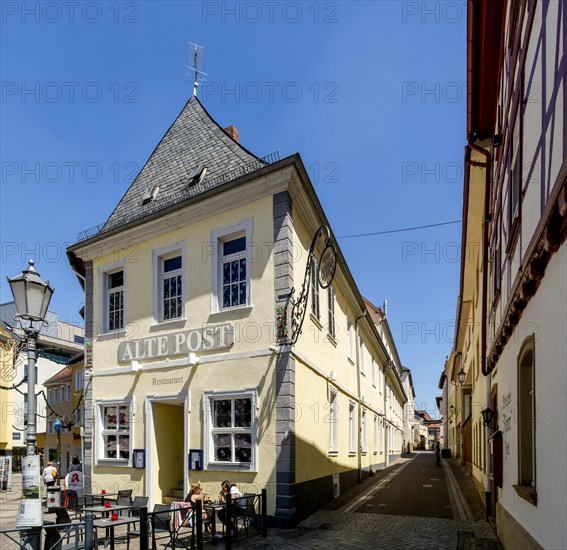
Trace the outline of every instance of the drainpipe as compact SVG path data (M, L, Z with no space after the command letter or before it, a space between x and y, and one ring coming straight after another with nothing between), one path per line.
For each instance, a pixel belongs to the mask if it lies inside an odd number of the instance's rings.
M360 352L359 347L360 339L358 333L358 321L366 316L367 311L365 307L363 311L355 320L354 327L356 342L355 340L356 352L355 356L356 360L357 382L358 404L358 442L357 440L358 448L358 471L357 473L358 483L362 483L362 457L361 453L362 421L361 414L362 416L361 393L361 381L359 357Z
M481 365L482 371L486 378L486 402L485 406L490 406L491 396L491 380L492 376L488 373L486 349L487 343L487 315L488 251L489 246L488 239L488 227L491 220L490 205L490 199L491 153L485 149L474 144L470 137L468 143L468 147L473 150L484 156L486 162L476 164L485 167L484 209L484 214L482 238L482 261L483 271L482 284L482 309L481 316L482 320L481 331ZM487 519L491 514L491 486L490 479L491 471L489 437L489 430L485 428L485 463L486 467L484 483L485 487L485 500Z

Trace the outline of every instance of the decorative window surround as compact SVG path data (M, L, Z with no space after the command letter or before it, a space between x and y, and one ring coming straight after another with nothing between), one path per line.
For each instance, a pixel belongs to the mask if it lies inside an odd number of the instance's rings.
M348 316L347 318L347 343L348 349L347 351L348 355L348 359L354 364L355 344L355 339L354 328L352 322Z
M330 387L329 390L329 432L329 453L336 455L339 449L339 417L338 392L336 388Z
M361 415L361 453L365 454L367 451L367 410L364 408L362 408Z
M328 287L328 334L330 338L334 341L336 341L336 333L335 310L335 290L332 285Z
M349 415L349 453L356 453L356 422L355 401L349 401L349 407L348 411Z
M115 334L123 330L125 326L126 310L126 290L124 282L126 277L125 260L105 264L98 267L99 310L99 320L100 334ZM121 319L110 321L110 293L114 294L114 298L120 299L119 295L121 292L121 305L112 309L116 313L121 313ZM117 286L111 287L112 283L109 277L122 271L123 282L121 286Z
M205 469L211 470L234 471L247 471L254 472L258 470L257 457L257 421L258 399L256 387L237 391L209 391L203 393L203 443L203 460ZM250 419L239 420L236 415L238 405L237 400L250 400ZM216 460L215 443L228 443L230 447L230 460ZM250 457L250 462L237 461L238 452L242 453L249 437ZM219 402L230 402L230 418L222 417L223 405ZM241 438L241 446L236 445L239 434ZM226 424L219 427L219 423ZM219 414L215 419L215 413Z
M97 466L103 466L132 467L132 455L134 435L133 408L133 399L125 399L121 400L115 399L113 400L97 400L95 405L96 409L95 429L96 453L95 461ZM107 457L107 445L112 444L111 436L117 437L115 451L118 457ZM106 422L105 409L107 414L111 412L110 408L114 408L116 412L116 419L114 424L110 424ZM120 448L120 437L123 441L126 437L128 438L127 447L122 449L123 457L119 458ZM120 420L121 410L123 415L126 407L126 422Z
M212 268L212 278L211 313L247 308L252 305L250 285L251 279L251 263L249 260L249 251L252 240L253 226L253 220L250 218L231 226L217 229L211 232ZM227 257L245 261L245 275L241 282L238 278L238 284L244 283L246 295L244 304L241 303L223 308L223 261L224 255L223 244L245 236L245 246L243 254L239 252Z
M152 253L153 283L153 320L154 326L159 325L164 325L170 323L177 323L185 321L186 281L186 244L184 240L165 247L154 249ZM179 275L181 278L181 288L179 293L176 281L175 297L181 297L181 311L178 311L177 304L174 304L174 312L175 316L171 317L171 311L164 317L164 300L168 298L168 308L171 304L173 297L164 298L164 288L165 280L175 277L177 282ZM166 262L179 256L181 257L181 266L164 272L168 267Z

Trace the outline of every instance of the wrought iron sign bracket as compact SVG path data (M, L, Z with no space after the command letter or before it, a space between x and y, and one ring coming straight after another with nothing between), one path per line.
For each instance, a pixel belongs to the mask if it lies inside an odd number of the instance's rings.
M337 253L335 245L331 241L331 234L329 229L326 225L322 225L316 232L310 245L304 279L299 296L294 299L295 289L293 287L289 295L291 306L291 332L290 339L292 344L296 343L302 331L302 327L306 311L313 271L312 265L315 260L315 247L319 239L324 239L323 250L316 264L316 270L317 284L323 289L328 288L333 281L336 269L337 257Z

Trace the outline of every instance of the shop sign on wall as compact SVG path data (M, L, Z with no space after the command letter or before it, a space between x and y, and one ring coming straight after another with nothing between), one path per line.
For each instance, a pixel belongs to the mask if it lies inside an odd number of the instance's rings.
M185 355L191 352L208 351L230 347L234 342L234 326L230 323L219 325L211 326L163 335L127 341L120 344L118 348L117 357L119 362L128 362L133 360L148 359L178 355Z

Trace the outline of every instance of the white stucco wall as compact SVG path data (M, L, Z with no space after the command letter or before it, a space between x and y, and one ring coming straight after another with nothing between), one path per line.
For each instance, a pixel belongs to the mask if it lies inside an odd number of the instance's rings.
M504 476L503 487L499 492L499 503L545 548L567 548L567 528L565 520L567 516L567 473L566 462L567 434L565 428L567 413L565 394L567 386L567 288L567 247L565 243L551 260L539 289L526 308L518 326L499 360L493 382L498 384L498 394L500 414L499 423L504 435ZM518 482L517 359L528 328L535 334L535 394L537 413L536 424L536 474L537 506L532 505L518 496L512 486ZM508 396L510 400L509 406L502 405Z

